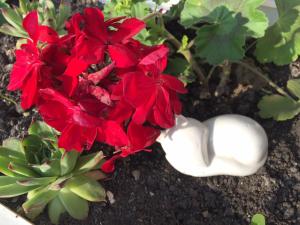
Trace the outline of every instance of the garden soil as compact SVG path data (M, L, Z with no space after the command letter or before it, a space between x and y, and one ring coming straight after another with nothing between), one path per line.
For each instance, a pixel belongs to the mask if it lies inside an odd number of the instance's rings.
M264 167L254 175L245 177L220 176L204 178L191 177L181 174L171 167L167 161L160 146L155 144L151 153L142 152L117 163L116 171L103 184L110 193L110 199L105 203L91 203L89 217L82 221L76 221L67 216L62 216L61 225L249 225L251 216L256 213L261 213L266 216L268 225L287 225L300 224L300 116L285 122L276 122L272 120L264 120L259 118L256 105L262 94L248 86L237 86L235 81L237 76L232 75L227 92L224 96L207 100L199 99L200 88L198 84L188 86L189 94L181 97L184 104L184 115L195 118L201 121L219 115L229 113L236 113L248 116L259 122L266 130L269 140L269 156ZM23 137L31 121L38 118L37 112L31 111L23 113L10 102L0 99L0 141L10 137ZM15 39L5 36L0 36L0 93L18 101L18 94L7 92L6 88L10 71L14 62L13 46L15 45ZM283 84L290 73L289 67L276 67L270 64L266 69L277 83ZM16 211L21 204L25 197L2 199L1 202ZM50 225L46 212L35 220L35 225ZM5 225L4 221L0 221L0 225ZM184 148L181 154L185 154Z

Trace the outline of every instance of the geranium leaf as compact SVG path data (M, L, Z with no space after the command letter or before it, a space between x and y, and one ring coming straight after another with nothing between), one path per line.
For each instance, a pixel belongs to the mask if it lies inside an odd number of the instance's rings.
M259 114L262 118L273 118L278 121L280 121L287 120L292 118L299 113L300 113L300 103L295 101L292 99L284 96L278 95L271 95L267 96L264 96L260 101L258 104L258 108L260 109Z
M75 194L66 188L63 188L60 192L59 194L59 198L66 210L73 218L81 220L81 219L85 219L88 215L89 208L88 206L88 202Z
M283 0L276 1L278 10L279 17L277 22L275 24L268 28L264 37L259 39L257 43L256 48L255 54L258 60L263 63L272 62L278 65L284 65L296 60L300 54L300 0L289 1Z
M291 79L293 80L289 80L287 84L287 87L289 91L300 99L300 79Z
M66 186L68 189L82 198L93 202L105 201L106 193L103 187L96 181L86 176L82 175L71 178L67 183Z
M224 6L219 6L212 11L207 17L207 19L211 24L203 26L197 30L197 36L195 40L196 52L197 56L204 58L211 64L220 64L225 60L229 60L234 61L242 59L244 55L244 51L243 47L245 43L247 30L245 26L247 19L243 18L240 14L236 14Z
M263 4L264 0L245 0L241 1L233 0L186 0L185 3L184 8L181 14L181 22L185 27L189 27L196 23L203 22L208 22L206 17L213 11L218 7L223 6L229 9L232 13L237 14L241 14L241 16L247 19L245 26L247 29L247 35L254 37L260 37L264 35L264 32L268 25L268 20L266 16L258 7Z
M150 11L149 5L145 2L136 2L138 3L133 4L131 8L131 16L134 17L135 17L140 19L147 15Z
M66 210L62 203L61 202L59 198L60 197L56 197L49 203L48 208L48 214L50 219L53 224L59 224L59 219L62 213L64 213Z

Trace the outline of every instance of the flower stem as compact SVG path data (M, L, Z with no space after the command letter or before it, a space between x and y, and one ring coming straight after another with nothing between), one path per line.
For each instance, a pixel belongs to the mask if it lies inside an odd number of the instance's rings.
M258 70L244 62L240 61L239 61L235 63L238 64L243 67L249 70L257 75L264 80L279 93L284 96L289 97L287 98L292 98L289 94L280 87L269 78L267 78L269 77Z
M0 94L0 98L1 98L11 103L12 103L17 106L18 104L12 99L2 94Z
M190 65L197 75L199 79L200 83L205 83L206 79L201 67L198 65L189 49L188 48L180 51L178 51L178 52L182 54ZM178 50L181 48L181 42L171 33L165 28L164 22L161 13L157 14L157 15L160 20L161 26L163 30L163 31L167 38L177 49Z

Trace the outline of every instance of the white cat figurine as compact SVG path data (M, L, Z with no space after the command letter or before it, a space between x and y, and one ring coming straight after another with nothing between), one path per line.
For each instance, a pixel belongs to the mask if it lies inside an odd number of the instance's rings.
M157 141L160 142L166 154L166 158L173 167L182 173L193 176L204 177L208 176L221 175L246 176L253 174L261 167L263 166L267 158L268 142L266 134L264 130L256 121L244 116L232 114L233 115L223 115L212 118L202 123L194 119L181 116L177 116L175 126L162 132Z

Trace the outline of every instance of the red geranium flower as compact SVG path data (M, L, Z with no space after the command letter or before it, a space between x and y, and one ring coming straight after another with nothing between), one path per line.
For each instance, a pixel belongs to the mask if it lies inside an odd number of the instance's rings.
M114 146L125 146L128 142L127 137L121 126L117 123L113 121L107 121L102 118L93 116L87 112L83 111L81 107L56 91L52 89L44 89L40 91L40 97L38 107L40 114L47 123L62 133L59 139L59 146L65 148L66 150L70 150L74 149L81 152L84 148L89 150L95 140L101 141Z
M43 54L47 54L47 53L52 47L48 47L43 50L39 50L36 46L38 41L46 42L50 43L58 41L58 36L56 32L49 27L45 26L39 26L38 21L37 12L33 11L26 16L23 21L23 28L27 31L30 38L27 42L27 44L23 44L20 49L15 51L16 57L16 62L11 73L10 78L10 82L8 86L8 90L13 91L18 89L22 90L21 103L22 109L27 109L36 103L37 97L38 89L48 87L52 82L51 77L53 73L57 72L57 67L52 71L44 59L49 59L49 57L43 57ZM55 54L53 50L51 56L56 55L58 61L59 59L59 64L64 64L63 55Z
M155 125L159 125L160 127L167 128L174 126L174 113L179 114L181 110L181 105L176 93L186 93L183 83L176 78L170 75L162 74L163 71L166 67L168 49L163 46L160 47L143 58L139 64L140 71L132 72L123 75L123 81L124 97L135 109L135 110L132 120L139 124L143 124L147 120Z

